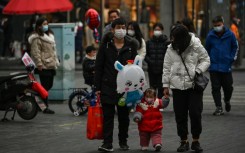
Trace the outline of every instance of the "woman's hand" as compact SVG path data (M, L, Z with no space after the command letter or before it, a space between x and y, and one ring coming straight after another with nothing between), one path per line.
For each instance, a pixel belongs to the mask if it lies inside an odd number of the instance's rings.
M42 71L43 67L42 69L42 65L39 65L38 68L39 71Z
M163 94L165 98L169 98L169 88L165 87L163 91Z
M100 96L101 91L96 91L96 95L97 97Z

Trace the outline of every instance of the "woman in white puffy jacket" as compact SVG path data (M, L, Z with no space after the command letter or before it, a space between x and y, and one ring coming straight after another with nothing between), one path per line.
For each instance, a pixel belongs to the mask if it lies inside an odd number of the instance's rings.
M197 152L201 152L203 150L200 145L199 140L200 135L202 131L201 116L203 108L203 92L198 92L193 89L193 79L195 75L205 72L208 68L210 64L210 60L207 52L203 46L198 38L194 36L194 34L188 32L187 28L181 24L177 24L171 31L170 35L172 42L168 47L167 51L165 55L163 69L163 86L164 90L163 94L167 97L169 96L169 87L172 91L174 111L177 125L177 133L181 140L181 145L177 148L177 152L184 152L189 150L188 133L188 113L189 113L191 124L191 129L192 139L191 149ZM190 75L190 78L183 63L180 57L182 57Z

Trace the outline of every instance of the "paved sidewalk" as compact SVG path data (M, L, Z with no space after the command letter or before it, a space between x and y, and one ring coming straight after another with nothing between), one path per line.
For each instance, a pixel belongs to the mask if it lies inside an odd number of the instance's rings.
M14 121L4 122L0 122L0 153L64 153L97 153L97 147L102 144L100 140L88 140L86 137L86 127L87 117L86 115L77 117L73 116L68 107L67 101L50 103L50 107L57 112L53 115L48 115L41 112L32 120L28 121L22 120L17 113ZM211 91L210 83L205 91L204 96L203 125L203 130L200 141L205 153L245 153L245 102L244 104L245 98L243 96L245 92L245 73L237 71L233 73L234 81L234 95L232 99L232 111L222 116L213 116L214 104L211 95ZM175 153L176 149L179 145L179 139L176 132L176 126L172 103L170 103L169 107L163 111L164 120L164 126L162 139L163 141L163 152L168 153ZM130 153L136 153L140 152L139 139L137 125L132 120L132 113L131 115L131 119L128 142L130 146L131 150L127 151ZM117 136L118 132L117 127L118 127L117 116L115 116L114 144L114 152L121 153L126 153L118 149L119 148ZM79 87L84 86L81 67L80 64L76 72L76 86ZM0 69L0 75L5 74L11 71L21 70L21 64L17 62L12 62L12 69L7 69L7 71ZM0 120L3 116L4 112L0 110ZM7 117L11 119L12 112L10 112ZM151 146L149 152L155 151ZM0 63L0 68L5 66Z
M73 115L68 108L67 102L60 104L50 104L50 107L55 110L56 114L52 115L44 114L40 112L33 120L27 121L22 119L16 114L15 121L4 122L0 122L0 152L3 153L77 153L79 152L84 153L97 153L97 147L102 144L100 140L90 140L86 139L86 121L87 123L86 115L77 117L73 116ZM245 121L244 123L245 115L245 105L233 105L231 113L227 113L223 116L212 116L213 106L209 104L204 103L203 120L203 130L200 141L205 153L245 153ZM179 139L176 133L176 125L174 115L172 108L172 103L168 108L163 111L164 120L163 137L162 135L163 145L163 151L166 153L174 153L179 145ZM131 149L128 153L138 153L140 148L137 126L132 120L132 113L131 116L131 121L129 131L129 137L128 142ZM126 152L118 149L119 148L117 136L118 130L117 131L118 123L115 115L114 143L113 144L115 152L120 153ZM150 152L155 151L150 144ZM0 116L1 118L4 112L0 112ZM10 117L12 113L9 113L9 119Z

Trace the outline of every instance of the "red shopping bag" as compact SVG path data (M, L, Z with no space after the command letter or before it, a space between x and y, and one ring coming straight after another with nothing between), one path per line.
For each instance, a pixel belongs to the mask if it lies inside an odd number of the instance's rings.
M43 99L46 99L48 97L48 93L44 87L38 82L34 81L32 85L32 88L33 90L38 92Z
M89 106L88 109L87 127L87 138L91 140L98 139L103 139L103 115L102 108L100 103L100 99L98 96L95 106Z

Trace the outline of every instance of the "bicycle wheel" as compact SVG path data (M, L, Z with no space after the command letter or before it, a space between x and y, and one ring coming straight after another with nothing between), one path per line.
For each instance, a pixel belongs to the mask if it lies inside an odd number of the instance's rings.
M84 102L89 99L86 98L86 97L88 93L84 91L77 91L79 92L74 92L70 95L68 105L69 105L69 109L70 109L72 113L74 113L75 116L83 115L83 114L87 113L88 109L87 106L84 105Z

